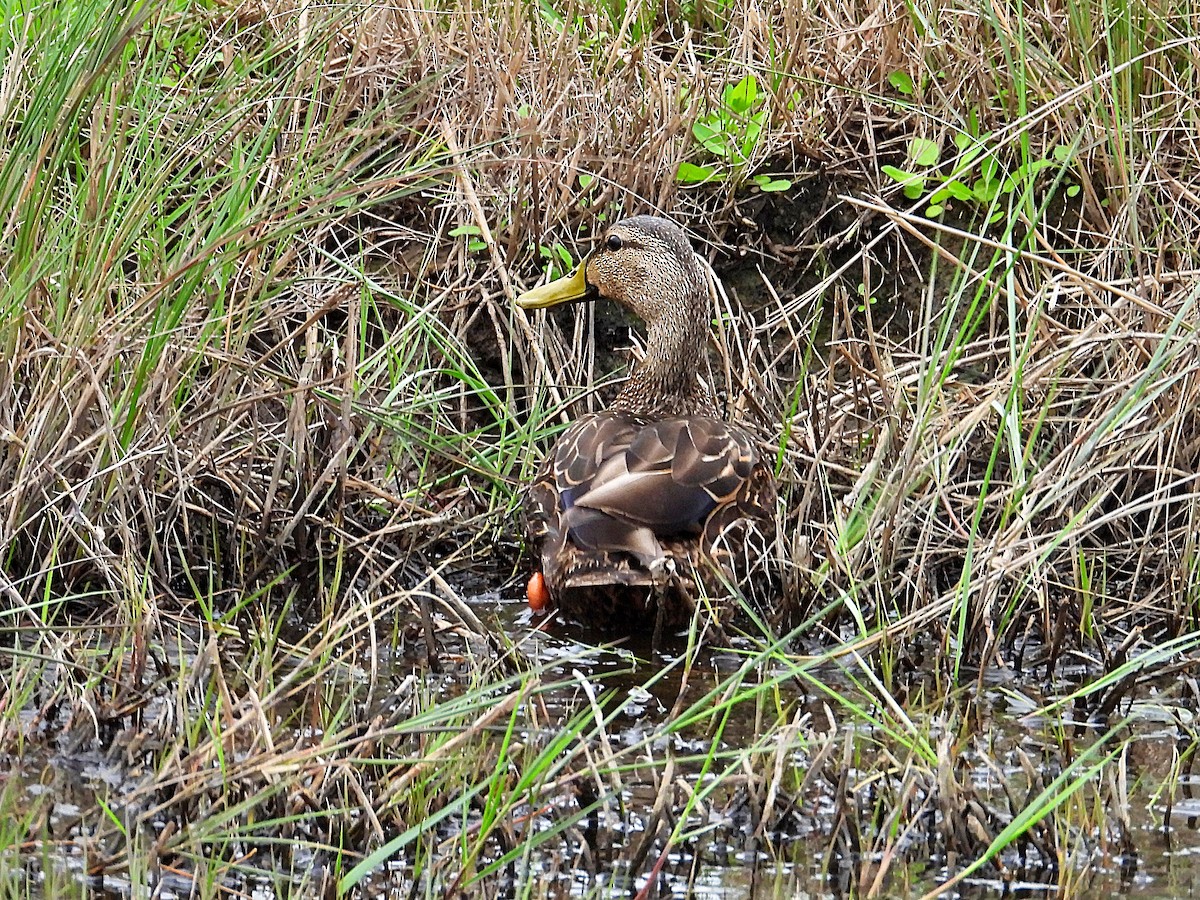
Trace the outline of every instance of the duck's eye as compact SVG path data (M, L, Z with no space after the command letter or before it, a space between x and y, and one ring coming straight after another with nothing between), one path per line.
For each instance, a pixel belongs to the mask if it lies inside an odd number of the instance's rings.
M610 234L606 240L606 247L611 251L616 251L621 249L623 242L620 236L616 234Z

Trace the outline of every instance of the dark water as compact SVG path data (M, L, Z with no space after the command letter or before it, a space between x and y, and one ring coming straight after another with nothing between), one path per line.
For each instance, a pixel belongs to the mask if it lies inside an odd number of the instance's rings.
M1058 874L1034 853L1022 856L1023 867L1003 855L1004 872L989 866L939 896L971 898L1073 896L1094 890L1118 896L1154 898L1200 896L1200 778L1177 760L1192 753L1191 726L1196 691L1176 678L1146 681L1107 718L1125 722L1119 736L1129 738L1119 762L1104 769L1128 799L1119 838L1098 832L1064 837L1059 847L1072 855ZM879 860L866 857L850 860L830 854L820 814L768 843L749 841L736 822L669 854L656 882L657 896L729 898L786 896L820 898L874 895L884 897L918 897L935 890L958 869L941 859L921 861L916 853L875 884L871 874ZM1000 793L1000 777L1021 781L1020 769L1013 761L1019 752L1036 765L1062 768L1064 747L1075 753L1097 741L1105 730L1082 711L1038 718L1029 714L1095 676L1087 662L1057 665L1054 684L1005 669L975 673L981 689L970 704L982 735L969 752L985 746L990 760L970 759L971 783L984 803ZM641 687L655 670L674 660L670 652L654 654L644 637L599 653L593 649L608 637L568 623L544 623L516 603L488 597L475 601L481 613L511 634L531 634L525 650L543 661L561 657L578 670L580 656L590 653L588 673L611 690L642 699L630 702L630 719L650 727L676 703L679 678L667 677L646 691ZM632 878L617 865L573 885L572 895L626 896L647 884L644 870ZM720 652L700 657L691 680L710 684L737 668L740 656ZM828 707L811 691L795 683L783 687L785 698L821 722ZM829 663L812 671L816 678L837 688L850 678L842 663ZM725 741L753 740L755 723L747 719L727 727ZM1081 818L1112 827L1116 811L1111 808Z
M655 761L623 772L620 792L582 821L575 838L556 844L560 854L537 854L489 883L478 896L628 897L646 889L648 896L718 898L881 896L918 898L935 889L970 860L948 858L939 843L918 832L897 843L905 852L876 883L879 854L847 852L832 838L838 827L833 785L816 780L803 795L803 807L757 830L752 804L737 785L713 794L702 815L670 807L667 815L683 815L685 836L664 851L666 829L639 857L658 797L655 781L668 752L678 760L674 778L693 787L706 783L699 761L710 747L705 729L664 730L666 719L738 670L751 643L732 639L732 649L695 654L682 689L684 645L653 649L646 634L614 643L612 635L533 616L523 602L493 594L476 595L470 606L486 625L515 643L525 657L563 685L540 696L553 728L593 698L613 718L604 732L614 751L650 747ZM1195 690L1190 680L1175 676L1138 684L1110 718L1124 721L1120 737L1128 738L1120 759L1105 768L1107 807L1068 816L1068 822L1095 821L1098 830L1064 833L1057 844L1067 860L1043 860L1036 851L1002 855L1003 871L989 865L941 895L968 898L1077 896L1098 891L1116 896L1166 898L1200 896L1200 775L1190 774ZM147 896L189 896L197 888L183 872L163 868L143 882L138 875L86 875L87 826L101 801L119 811L120 799L154 776L142 762L150 757L93 744L31 741L6 757L0 779L8 811L40 808L46 821L0 831L0 890L5 894L58 896L66 885L94 896ZM964 702L975 721L974 740L962 748L973 794L984 807L1001 809L1005 787L1021 801L1029 787L1019 762L1052 769L1098 741L1105 730L1081 712L1038 718L1029 714L1095 676L1087 660L1057 666L1053 682L1000 669L971 676L979 688ZM861 796L897 762L877 757L871 729L835 710L813 683L849 691L859 674L844 658L809 669L812 682L782 681L777 698L809 732L833 732L855 752L851 787ZM414 880L405 864L386 865L365 883L371 896L440 896L445 886ZM239 877L222 885L219 892L260 897L315 894L312 880L286 874L271 878ZM377 653L373 658L377 683L393 683L418 675L453 691L455 674L425 675L411 653ZM750 746L762 732L752 703L735 707L720 737L729 748ZM904 679L905 697L936 696L935 653ZM2 842L7 836L34 833L39 827L57 839L32 856ZM170 697L156 699L139 714L146 723L170 719ZM293 872L330 864L299 846L289 859ZM799 748L784 761L800 772L813 760ZM569 856L586 844L587 864L575 866ZM1113 809L1112 796L1128 796L1124 810ZM186 648L170 665L189 663Z

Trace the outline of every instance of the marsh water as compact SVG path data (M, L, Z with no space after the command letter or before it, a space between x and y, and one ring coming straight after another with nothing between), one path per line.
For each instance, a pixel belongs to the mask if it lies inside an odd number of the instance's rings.
M703 727L659 733L666 718L737 670L748 649L732 637L729 649L699 651L685 667L683 644L654 650L645 639L624 640L530 613L520 599L483 592L468 601L481 621L508 639L558 687L540 695L544 728L550 733L591 703L610 717L603 734L609 754L640 745L657 763L625 766L611 797L595 804L564 840L505 869L487 884L486 895L533 896L821 897L919 897L934 890L969 861L948 857L927 834L903 835L896 843L904 858L875 883L878 862L869 849L850 852L838 842L839 786L813 778L770 824L753 820L753 784L734 773L729 788L709 793L705 802L665 811L657 780L664 757L672 756L676 783L695 787L712 780L710 735ZM1045 860L1036 852L1005 856L941 894L950 897L1060 896L1091 891L1151 899L1200 894L1200 800L1196 778L1177 762L1190 753L1188 733L1197 693L1189 678L1176 676L1139 684L1117 709L1125 736L1127 809L1096 816L1098 831L1059 836L1069 859ZM6 870L5 893L40 895L49 873L65 874L92 896L154 895L187 896L196 891L185 864L141 872L132 859L124 871L93 875L86 838L100 808L120 818L124 802L149 775L125 737L116 743L94 740L27 742L23 753L9 755L4 783L10 804L19 791L18 809L39 805L51 840L29 854L23 871ZM1024 781L1020 759L1057 770L1064 768L1063 747L1079 749L1101 740L1107 727L1082 716L1036 717L1029 714L1056 696L1068 694L1093 675L1086 659L1058 666L1052 683L1002 667L975 674L971 706L978 735L966 767L975 797L984 807ZM870 791L869 762L885 773L889 764L858 749L871 746L871 728L834 715L812 684L851 688L855 666L834 660L810 670L814 682L782 681L774 695L803 733L837 732L837 747L853 754L854 792ZM298 841L288 854L288 872L227 875L220 891L259 897L310 893L312 872L334 865L327 855ZM449 697L462 687L453 665L435 673L414 663L412 653L380 651L374 657L376 683L392 684L416 677ZM382 864L359 888L370 896L440 896L446 885L424 882L403 859ZM718 739L730 747L752 745L761 729L762 704L733 706ZM909 673L908 685L934 680L932 652L925 665ZM802 768L813 760L799 740L793 755L778 761ZM1118 814L1123 817L1120 842L1106 838L1104 824ZM167 710L150 705L141 715L150 731ZM449 660L460 650L447 638L438 651ZM652 828L665 828L656 840L644 840ZM297 632L311 624L297 618Z
M868 893L857 869L864 860L838 858L823 845L828 839L819 811L807 824L776 836L768 850L733 819L670 855L656 886L658 896L727 898L754 897L840 898ZM1126 811L1133 843L1107 858L1098 851L1075 882L1078 890L1147 898L1200 896L1200 797L1195 795L1200 776L1182 775L1176 782L1182 794L1170 805L1146 801L1164 785L1149 776ZM1072 691L1089 676L1087 665L1061 667L1061 682L1049 685L1000 669L985 671L978 682L984 687L974 702L994 758L976 761L972 778L982 797L1000 791L997 776L1020 776L1018 767L1006 764L1017 750L1043 760L1043 765L1061 765L1063 761L1047 759L1047 750L1060 747L1061 734L1051 731L1063 723L1028 716L1033 705ZM577 667L580 657L592 660L588 672L617 695L628 694L627 734L635 740L640 727L669 711L677 701L679 678L665 678L646 691L643 686L650 674L672 660L670 654L653 654L647 641L628 641L598 653L594 647L609 636L560 622L530 633L537 654ZM1167 776L1178 753L1188 740L1178 723L1189 714L1165 683L1148 685L1126 708L1128 727L1138 735L1129 745L1139 769ZM1002 874L993 869L965 879L939 896L971 898L1062 896L1064 892L1049 867L1007 868ZM906 866L875 886L879 897L919 897L934 890L954 873L943 859ZM596 880L580 879L568 893L586 896L598 888L601 895L630 896L646 886L646 880L615 869ZM490 597L475 601L493 610L498 621L515 633L538 623L521 605ZM709 655L693 679L716 681L740 661L735 653ZM820 697L793 682L787 699L818 720L829 712ZM845 668L830 663L813 674L835 688L849 681ZM725 741L752 740L755 723L746 719L724 733ZM1084 743L1101 735L1095 723L1066 719ZM1196 700L1191 684L1181 694ZM638 797L630 796L630 809L637 810Z

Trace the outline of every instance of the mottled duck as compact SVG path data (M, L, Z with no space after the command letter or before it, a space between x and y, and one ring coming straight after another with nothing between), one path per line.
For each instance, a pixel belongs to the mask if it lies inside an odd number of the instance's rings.
M620 304L647 323L647 351L608 410L579 418L565 431L536 474L524 500L526 538L541 563L527 587L531 607L557 607L567 616L599 625L631 627L648 620L675 627L691 618L699 597L727 597L761 574L774 543L776 490L772 474L747 430L722 420L713 392L700 376L713 309L705 271L679 226L659 217L639 215L608 226L595 248L571 274L521 295L515 302L525 310L604 297ZM715 604L719 619L731 603Z

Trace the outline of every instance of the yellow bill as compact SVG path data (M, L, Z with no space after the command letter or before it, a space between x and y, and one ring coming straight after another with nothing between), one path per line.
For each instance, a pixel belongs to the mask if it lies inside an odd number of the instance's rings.
M587 260L585 259L570 274L533 289L516 298L516 304L523 309L537 309L550 307L565 303L587 299L591 288L586 279L586 270Z

